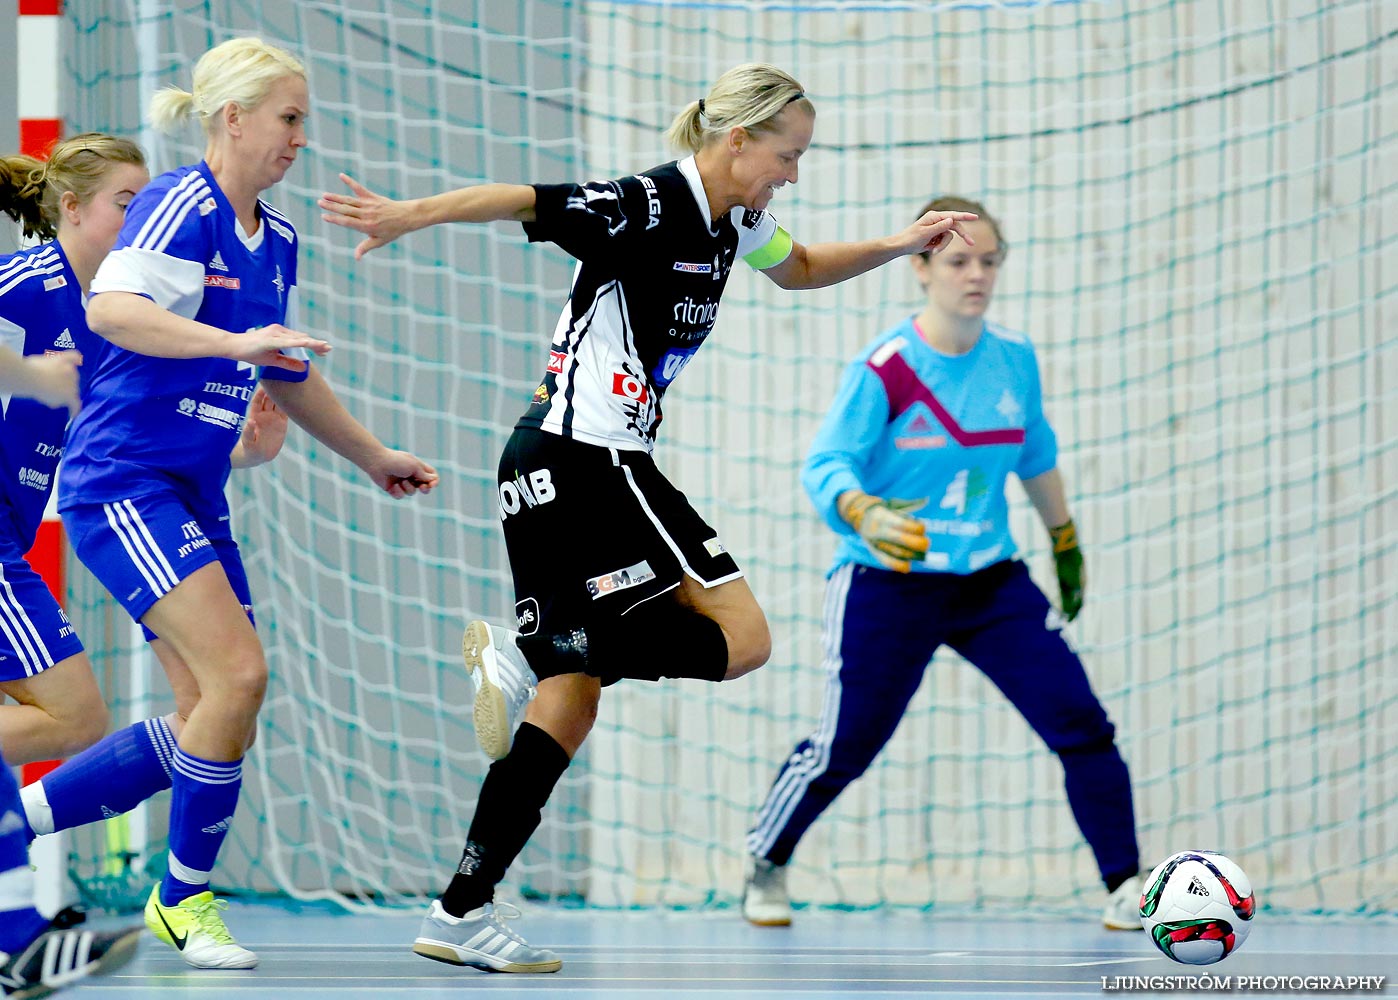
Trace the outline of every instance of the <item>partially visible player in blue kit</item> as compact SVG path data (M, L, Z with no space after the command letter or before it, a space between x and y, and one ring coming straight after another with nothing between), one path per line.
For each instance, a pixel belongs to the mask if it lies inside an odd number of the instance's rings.
M984 673L1008 698L1062 762L1070 808L1096 859L1109 896L1102 918L1109 929L1139 929L1140 868L1129 774L1114 741L1114 730L1062 628L1083 607L1083 564L1058 468L1056 437L1042 410L1037 360L1028 338L984 319L1006 249L998 224L978 203L941 197L922 210L974 212L980 219L967 225L973 247L959 238L936 257L913 257L913 268L928 297L924 310L881 335L850 365L806 461L802 480L817 509L841 539L828 584L824 630L828 679L819 726L785 761L746 840L750 859L743 914L754 925L789 925L791 913L784 869L807 829L850 782L862 775L892 736L936 649L947 644ZM1033 583L1009 533L1005 483L1011 472L1017 476L1052 537L1062 602L1061 614Z
M51 408L38 401L16 398L0 409L0 691L15 703L0 706L0 742L11 765L69 756L90 746L106 734L108 711L77 633L41 578L25 562L55 485L69 414L66 408ZM128 139L86 132L55 144L46 161L22 155L0 157L0 209L22 223L26 235L44 241L0 258L0 343L27 357L65 357L74 365L95 343L86 323L85 301L96 270L117 239L129 203L150 180L141 149ZM260 392L230 462L235 467L259 464L274 457L285 437L286 417ZM128 738L173 748L172 719L147 719L134 727ZM102 817L96 802L84 822Z
M192 93L170 88L155 95L149 111L152 124L167 132L196 117L208 137L204 161L161 174L132 200L115 247L93 277L87 322L96 336L84 359L82 406L69 431L58 502L78 557L137 621L149 630L184 722L168 762L140 747L113 768L91 768L59 788L47 782L47 803L25 803L32 824L45 807L55 814L113 796L135 798L168 765L171 785L168 872L147 901L145 924L189 965L201 968L252 968L258 957L236 943L224 923L208 881L239 800L243 755L252 742L267 681L267 663L251 620L251 597L231 528L224 490L232 451L258 379L289 418L363 470L375 484L396 498L432 488L436 470L411 454L387 448L345 410L304 352L326 353L327 343L296 332L297 236L290 222L259 198L283 178L305 144L309 100L305 69L290 54L255 38L239 38L213 48L195 65Z
M43 997L90 975L109 972L125 963L135 953L139 939L139 926L97 932L83 927L64 927L49 923L34 906L34 877L29 865L18 787L6 761L0 756L0 997ZM74 352L22 354L8 345L8 337L0 341L0 414L29 403L39 410L52 410L61 418L78 405L78 355Z

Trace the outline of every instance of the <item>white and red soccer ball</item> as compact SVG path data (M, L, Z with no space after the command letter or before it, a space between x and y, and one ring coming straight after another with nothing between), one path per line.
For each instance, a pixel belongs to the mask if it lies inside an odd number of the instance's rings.
M1170 959L1189 965L1208 965L1222 960L1240 947L1248 936L1255 907L1251 882L1243 871L1228 858L1215 852L1196 850L1176 853L1159 864L1147 878L1140 903L1140 915L1145 929L1155 946Z

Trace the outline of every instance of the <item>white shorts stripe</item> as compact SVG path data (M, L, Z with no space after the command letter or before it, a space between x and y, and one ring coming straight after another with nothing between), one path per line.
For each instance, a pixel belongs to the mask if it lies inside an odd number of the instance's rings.
M710 581L705 579L693 569L677 542L668 532L660 518L655 514L643 492L635 481L631 468L621 461L617 449L609 448L614 464L623 470L629 487L638 500L647 516L662 539L675 556L685 573L708 589L723 583L742 578L744 574L740 569L716 580Z
M47 648L40 633L16 595L4 572L4 566L0 563L0 621L8 622L5 632L26 670L31 676L55 664L52 655Z
M0 614L0 632L16 654L27 676L33 676L40 672L41 668L37 666L36 659L32 650L27 650L20 636L16 634L7 615Z
M128 512L132 523L149 545L154 554L156 559L167 575L172 587L179 582L179 578L166 558L163 552L155 542L131 500L127 499L119 502Z
M678 544L667 531L663 523L654 512L643 492L639 487L630 468L622 462L616 449L610 448L614 464L621 468L625 475L629 487L638 500L643 510L661 537L685 570L692 575L695 575Z
M119 522L117 505L105 502L103 509L109 524L117 536L131 561L146 581L152 592L157 598L167 593L170 587L165 585L153 575L143 553L133 546L133 541L127 535L123 524Z
M838 721L842 689L840 674L842 663L841 649L845 606L855 567L852 563L840 567L831 577L827 587L824 611L825 661L827 680L820 719L810 739L811 746L800 760L794 761L782 773L769 794L748 837L747 846L750 855L764 857L771 850L811 783L827 770Z

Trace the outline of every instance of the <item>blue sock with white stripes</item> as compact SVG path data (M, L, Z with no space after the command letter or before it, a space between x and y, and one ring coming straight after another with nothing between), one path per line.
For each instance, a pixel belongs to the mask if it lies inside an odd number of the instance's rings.
M32 841L33 836L78 827L129 811L142 801L171 786L171 767L177 743L165 718L156 716L109 735L24 790L23 799Z
M163 905L172 906L209 888L209 877L233 818L240 790L242 761L214 762L195 757L180 749L175 754L169 836L169 869L160 886L160 898Z
M18 785L10 769L0 759L0 952L12 953L22 949L35 939L48 923L33 906L34 879L28 863L27 845L25 841Z

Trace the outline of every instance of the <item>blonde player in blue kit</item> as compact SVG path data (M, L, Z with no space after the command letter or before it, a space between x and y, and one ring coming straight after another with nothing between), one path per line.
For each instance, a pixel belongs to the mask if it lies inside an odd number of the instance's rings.
M204 161L162 174L133 199L115 248L94 277L87 321L98 337L84 361L83 407L71 426L60 481L60 506L77 554L133 617L149 630L185 722L172 756L169 871L149 897L146 925L195 968L252 968L258 960L227 931L208 882L237 804L243 754L252 743L268 670L251 618L251 597L231 530L224 490L232 447L260 372L269 395L296 423L355 464L391 496L404 497L437 485L436 470L411 454L387 448L347 413L321 375L293 352L326 353L328 344L296 332L297 236L290 222L258 197L281 180L307 142L304 125L309 103L305 69L288 53L252 37L217 45L195 65L193 93L167 88L151 101L150 121L165 131L197 116L208 136ZM95 799L101 786L122 779L119 771L64 790L76 800Z
M25 561L54 488L69 415L67 410L16 397L0 410L0 691L15 703L0 705L0 742L11 765L65 757L89 747L105 735L109 714L76 631L42 580ZM26 356L69 355L76 360L93 345L86 322L85 301L93 275L119 235L128 203L150 181L141 149L129 140L99 133L83 133L54 145L45 161L21 155L0 158L0 209L23 223L25 234L43 241L0 259L0 341ZM286 417L262 394L257 398L230 463L237 468L274 458L285 435ZM143 743L152 755L173 744L167 719L139 722L118 744ZM103 801L62 820L64 827L101 818ZM168 775L155 766L156 784L168 788ZM26 797L33 800L41 790L26 789Z
M818 730L795 747L776 777L746 842L751 862L742 906L747 920L760 926L787 925L792 920L784 870L805 831L849 783L862 774L890 739L938 646L950 645L999 687L1062 762L1069 805L1094 855L1109 896L1101 919L1109 929L1141 929L1136 909L1141 889L1130 779L1114 740L1114 728L1091 688L1082 663L1060 631L1082 609L1083 564L1057 464L1057 439L1042 410L1038 366L1028 338L984 319L1006 248L999 225L977 202L941 197L922 210L974 212L980 219L968 225L974 247L957 237L942 254L913 258L914 271L928 298L921 312L882 334L849 367L807 457L802 480L817 509L841 540L827 588L825 634L827 685ZM1020 480L1052 539L1063 610L1054 609L1031 579L1009 534L1005 482L1012 472Z

